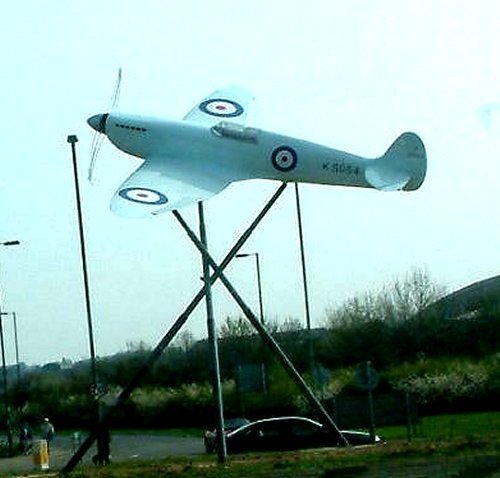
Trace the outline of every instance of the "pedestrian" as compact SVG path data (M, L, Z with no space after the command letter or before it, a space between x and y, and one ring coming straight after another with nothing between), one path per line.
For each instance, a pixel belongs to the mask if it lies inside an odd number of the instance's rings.
M21 449L24 454L30 454L32 450L32 432L31 428L28 423L24 422L21 426L19 436L20 441Z
M41 431L42 437L47 443L47 452L50 452L50 443L53 439L55 434L55 430L53 425L50 421L49 418L45 417L43 422L41 426Z
M97 438L97 454L92 457L92 460L95 465L106 465L110 464L110 442L111 440L109 430L107 427L103 426L99 431Z

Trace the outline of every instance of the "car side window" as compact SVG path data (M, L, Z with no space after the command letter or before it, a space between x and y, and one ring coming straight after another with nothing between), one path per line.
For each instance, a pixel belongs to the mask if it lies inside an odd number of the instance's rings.
M315 435L321 433L321 428L311 423L305 422L297 422L292 424L291 428L293 435L298 436Z
M281 435L281 430L279 425L278 424L270 423L266 423L268 424L264 424L259 428L260 432L259 436L268 437L276 437Z

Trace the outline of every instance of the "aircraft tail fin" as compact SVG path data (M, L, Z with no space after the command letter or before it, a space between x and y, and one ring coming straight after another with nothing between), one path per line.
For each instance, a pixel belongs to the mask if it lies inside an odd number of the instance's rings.
M407 132L398 137L388 149L384 155L373 161L373 164L367 167L365 174L366 179L374 188L385 191L403 190L410 191L418 189L423 182L426 174L427 165L426 152L422 141L415 133Z

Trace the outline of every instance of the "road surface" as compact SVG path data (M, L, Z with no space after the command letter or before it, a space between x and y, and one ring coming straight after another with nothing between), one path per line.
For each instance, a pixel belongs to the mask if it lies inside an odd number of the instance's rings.
M204 454L204 447L202 438L190 437L177 437L144 433L130 434L111 433L111 460L117 462L126 460L160 458L170 456L191 456ZM66 464L74 451L75 447L71 436L65 436L57 435L51 445L49 463L50 469L59 470ZM16 476L21 473L25 473L36 469L32 455L24 455L11 458L0 458L0 477ZM82 460L85 463L91 463L91 458L96 452L95 443Z

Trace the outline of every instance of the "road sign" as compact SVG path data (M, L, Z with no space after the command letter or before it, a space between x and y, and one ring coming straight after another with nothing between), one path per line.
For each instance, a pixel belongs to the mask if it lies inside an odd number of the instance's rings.
M370 391L375 389L379 382L379 376L375 369L370 365L372 364L368 361L359 365L356 371L355 379L357 386L363 390Z

